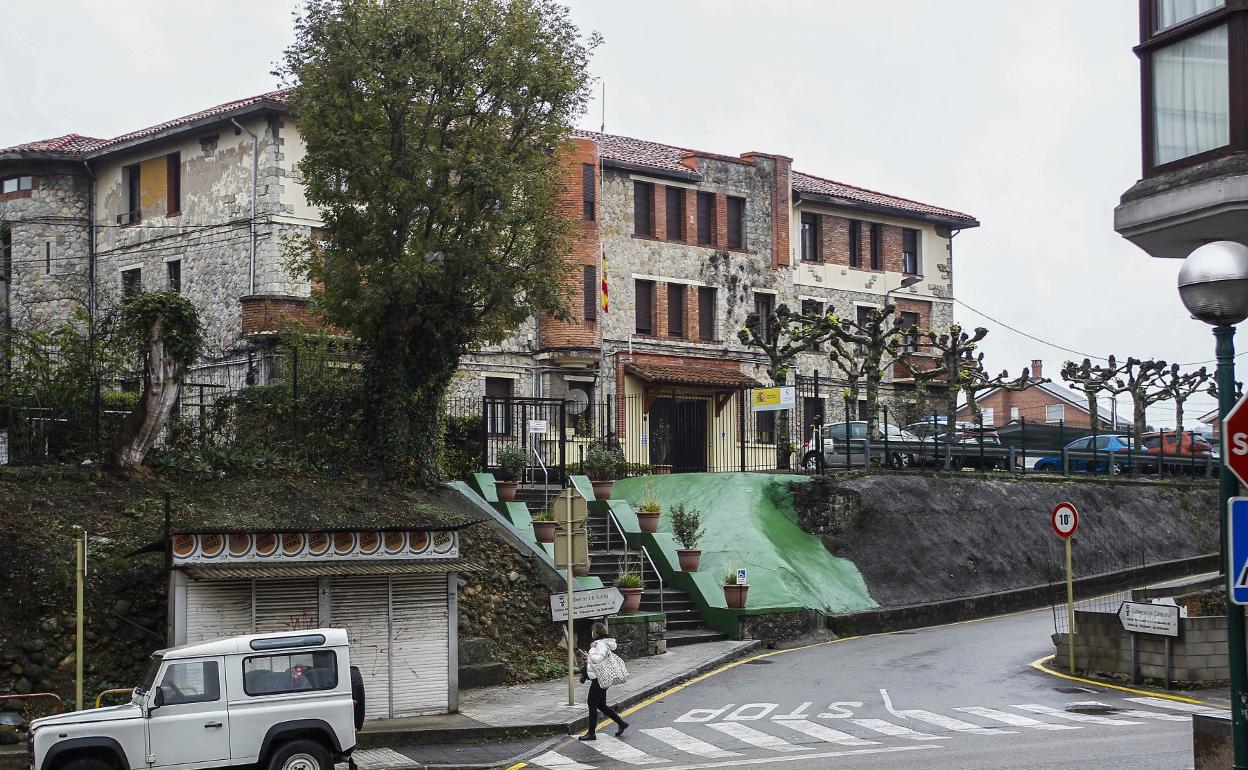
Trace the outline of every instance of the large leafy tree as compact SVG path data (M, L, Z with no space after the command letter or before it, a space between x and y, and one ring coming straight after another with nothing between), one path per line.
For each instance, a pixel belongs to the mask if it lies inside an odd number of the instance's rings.
M547 0L309 0L280 73L295 87L290 99L307 152L299 166L309 201L321 210L325 231L315 244L296 244L294 262L314 280L316 305L329 323L356 336L367 352L363 371L366 390L365 445L375 466L431 483L438 475L444 395L462 354L477 346L502 340L523 320L536 314L564 315L563 260L571 223L556 214L559 154L588 97L587 57L597 38L583 40L563 8Z

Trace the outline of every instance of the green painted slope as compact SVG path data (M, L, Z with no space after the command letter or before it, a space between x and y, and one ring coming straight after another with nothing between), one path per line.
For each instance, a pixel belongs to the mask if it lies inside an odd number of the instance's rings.
M814 608L837 613L877 607L855 563L829 554L818 537L806 533L798 526L788 483L808 480L803 476L748 473L703 473L631 478L615 482L612 499L626 499L634 508L642 504L648 484L664 507L656 540L668 551L671 531L670 508L678 503L701 510L706 533L700 545L703 552L700 570L693 576L707 598L721 592L718 588L726 571L742 566L749 568L749 607Z

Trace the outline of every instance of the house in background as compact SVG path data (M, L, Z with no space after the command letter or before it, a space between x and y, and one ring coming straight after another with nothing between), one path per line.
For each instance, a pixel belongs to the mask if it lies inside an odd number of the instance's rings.
M1043 381L1043 361L1033 360L1030 367L1030 379L1034 386L1020 392L999 388L985 392L977 400L985 427L996 428L1025 420L1029 424L1065 425L1080 428L1090 427L1090 411L1081 395L1057 383ZM1106 431L1114 430L1113 417L1109 409L1098 409L1098 430ZM976 422L969 408L964 405L957 410L957 420L963 422ZM1120 417L1119 428L1123 425Z

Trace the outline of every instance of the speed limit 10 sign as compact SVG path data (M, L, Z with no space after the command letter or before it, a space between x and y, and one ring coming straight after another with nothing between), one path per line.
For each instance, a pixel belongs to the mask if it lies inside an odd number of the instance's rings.
M1077 510L1074 505L1068 502L1062 502L1053 508L1051 516L1052 528L1057 535L1063 538L1069 538L1077 531L1079 518Z

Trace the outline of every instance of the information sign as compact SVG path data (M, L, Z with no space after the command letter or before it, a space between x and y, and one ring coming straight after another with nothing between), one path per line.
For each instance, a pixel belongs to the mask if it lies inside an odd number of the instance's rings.
M574 619L611 616L620 610L624 598L618 588L613 586L601 588L573 591L572 596ZM550 596L552 621L566 621L568 617L567 605L568 601L566 593L555 593Z
M1178 605L1130 602L1124 601L1118 611L1118 617L1124 629L1131 632L1145 633L1175 637L1179 636L1179 627L1180 611Z

